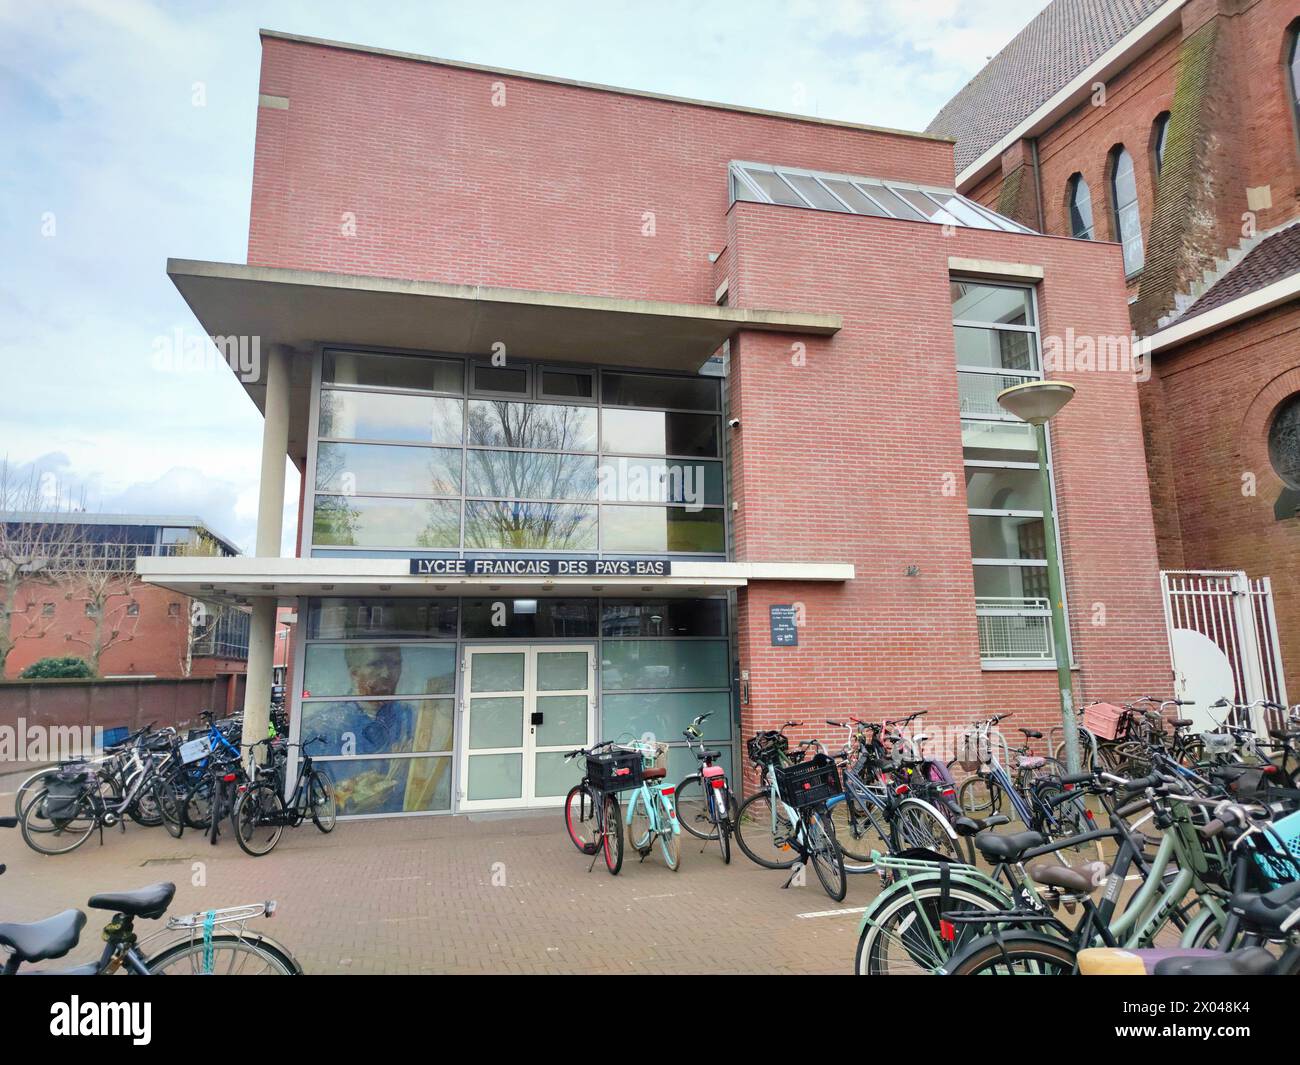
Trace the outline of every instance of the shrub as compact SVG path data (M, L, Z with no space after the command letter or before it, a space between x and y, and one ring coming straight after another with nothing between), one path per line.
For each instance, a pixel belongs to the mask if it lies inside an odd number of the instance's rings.
M43 658L33 663L21 672L20 679L83 678L90 678L94 676L94 670L86 660L72 656Z

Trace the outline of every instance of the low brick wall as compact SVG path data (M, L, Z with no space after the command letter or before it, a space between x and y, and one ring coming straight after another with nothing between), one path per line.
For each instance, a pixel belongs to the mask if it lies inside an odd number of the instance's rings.
M124 726L134 730L155 721L159 727L167 725L182 727L196 723L201 709L213 709L219 716L226 713L230 675L215 677L172 679L136 678L106 680L62 679L0 682L0 726L15 726L20 718L29 726L99 726L108 729ZM243 706L243 675L236 678L235 708Z

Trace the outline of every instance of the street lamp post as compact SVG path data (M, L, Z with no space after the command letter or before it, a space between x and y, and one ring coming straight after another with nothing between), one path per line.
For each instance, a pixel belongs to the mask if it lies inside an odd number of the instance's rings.
M1047 454L1046 424L1074 395L1075 387L1064 381L1038 380L1006 388L998 394L997 401L1005 410L1034 426L1039 466L1054 653L1057 667L1061 714L1068 773L1080 772L1080 757L1063 600L1064 578L1057 550L1057 538Z

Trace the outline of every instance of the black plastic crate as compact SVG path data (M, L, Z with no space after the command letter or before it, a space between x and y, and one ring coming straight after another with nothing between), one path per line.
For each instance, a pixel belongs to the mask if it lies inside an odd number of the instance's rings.
M821 804L842 792L837 764L827 756L819 754L799 764L775 768L778 790L781 798L792 807L799 809Z
M592 787L601 792L617 792L639 786L642 782L643 757L639 752L615 751L608 751L595 755L587 755L587 778Z

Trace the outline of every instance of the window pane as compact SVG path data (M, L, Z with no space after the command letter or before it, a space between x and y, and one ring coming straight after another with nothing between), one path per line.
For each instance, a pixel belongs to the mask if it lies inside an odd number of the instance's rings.
M459 546L460 503L445 501L333 495L316 495L313 522L313 544L320 546L345 546L411 548L454 548Z
M969 519L972 550L972 556L978 558L1028 559L1042 560L1046 559L1043 519L1022 517L1000 517L971 515Z
M455 637L457 630L457 600L331 598L311 600L308 612L307 639L366 638L382 637L393 638Z
M597 415L595 408L588 407L486 400L476 400L469 403L469 444L526 449L591 452L596 451Z
M542 752L535 753L534 794L539 797L546 796L565 796L572 787L581 781L586 764L580 759L566 760L566 752ZM582 732L578 739L569 744L575 748L586 745L586 723L584 719Z
M975 509L1042 511L1041 472L1036 469L1005 469L967 466L965 471L968 494L968 508Z
M356 642L345 645L316 643L306 649L304 687L314 697L337 696L376 696L453 694L455 689L455 648L453 644L428 645L366 643Z
M711 415L665 413L650 411L604 409L602 413L602 451L607 452L626 452L650 455L670 455L719 457L719 418Z
M977 565L973 567L976 598L988 597L1048 600L1049 592L1047 570L1045 566L995 566Z
M477 364L472 367L473 387L476 391L500 392L526 395L528 391L528 374L525 368Z
M895 218L910 220L924 220L926 216L919 212L889 189L882 185L866 181L858 183L870 196Z
M467 502L465 506L465 545L470 548L528 550L549 549L593 552L596 548L596 507L552 503L497 502Z
M597 461L595 457L565 455L548 452L528 452L471 450L466 453L466 494L508 500L531 499L595 499L597 494Z
M1093 220L1090 191L1086 182L1081 175L1076 174L1071 179L1068 191L1071 233L1075 238L1086 239L1093 239Z
M511 692L522 691L525 686L526 654L522 651L471 655L470 692Z
M624 602L605 601L602 607L601 632L605 637L660 636L722 636L726 634L727 603L721 599L667 599Z
M1162 170L1170 116L1167 111L1157 118L1155 124L1155 140L1154 151L1157 174Z
M1020 376L958 372L958 383L960 411L963 416L986 416L1009 419L1013 417L997 403L997 396L1002 390L1025 382L1029 378Z
M949 215L945 216L936 203L920 192L915 190L894 187L890 189L915 209L917 213L928 221L941 224L946 222L950 224L958 220Z
M423 495L459 495L461 479L461 450L392 445L351 444L322 442L318 445L316 491L350 494L374 492Z
M1037 460L1036 442L1033 427L1027 423L1006 421L962 420L962 434L965 458L975 460L1032 462Z
M451 800L451 756L420 758L343 760L319 763L334 780L339 815L383 814L450 810Z
M365 439L460 446L462 439L463 400L396 394L322 390L320 394L319 436L349 439Z
M589 687L589 657L586 651L541 650L536 656L536 682L538 691L562 691L585 690Z
M790 173L785 173L785 177L795 187L798 192L816 208L824 210L845 212L845 207L819 185L816 179L810 176Z
M729 682L727 645L726 641L620 640L607 640L603 643L602 660L602 685L605 690L727 687Z
M463 394L463 365L460 361L432 358L346 352L326 352L324 357L323 380L328 383L447 392Z
M325 742L311 745L308 751L313 757L354 753L359 755L407 753L426 751L451 751L453 743L454 698L435 698L394 701L303 701L302 706L302 736L305 742L319 735Z
M710 509L693 512L683 508L661 508L646 506L602 506L602 539L604 552L688 552L721 554L724 550L724 512L720 509Z
M1029 290L1024 288L986 285L963 281L953 281L950 285L954 319L999 324L1030 325L1034 324Z
M781 178L771 171L744 168L746 175L776 203L786 205L807 206L804 202L791 190Z
M609 739L624 737L638 738L648 733L666 743L680 739L685 728L696 717L709 712L712 716L703 725L705 741L726 740L730 735L730 696L728 692L692 693L647 693L632 695L608 694L602 700L603 720L602 737ZM680 776L670 775L669 780L680 780ZM692 768L697 764L692 757Z
M956 360L959 365L1006 369L1016 371L1035 372L1039 369L1033 333L962 326L955 327Z
M697 507L703 504L721 504L723 500L723 464L716 462L682 462L619 457L602 460L599 470L599 495L602 502L646 502L679 503Z
M510 638L595 637L597 630L597 603L595 599L570 599L542 598L536 599L536 613L515 613L512 599L463 600L464 635L467 639Z
M541 391L544 396L552 397L594 399L594 373L579 371L563 371L542 369Z
M880 217L888 217L884 211L873 202L848 180L827 178L823 181L829 187L857 213L864 215Z
M605 371L602 375L602 397L604 403L620 406L655 407L673 409L713 411L719 408L719 386L717 381L704 378L679 377L624 373Z
M522 797L522 755L517 753L505 754L486 754L470 756L467 760L467 777L466 798L470 800L517 799Z
M476 697L469 701L468 746L473 749L521 747L523 738L524 697Z

